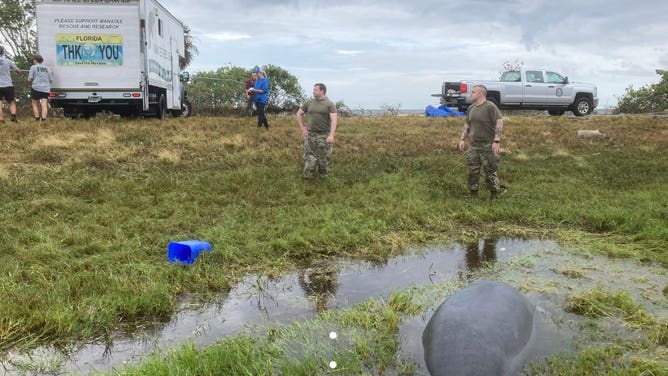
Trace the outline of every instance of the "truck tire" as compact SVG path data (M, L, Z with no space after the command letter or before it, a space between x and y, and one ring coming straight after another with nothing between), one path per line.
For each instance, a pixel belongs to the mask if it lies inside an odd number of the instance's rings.
M565 112L565 110L561 109L548 109L547 111L549 115L554 116L560 116L564 114Z
M487 96L486 99L487 100L491 102L498 108L499 106L499 100L497 96L495 95L490 95L492 96Z
M156 117L162 120L166 118L167 116L167 108L166 99L164 94L161 94L158 101L156 108Z
M589 114L593 111L592 105L592 101L588 97L584 96L576 97L575 101L572 106L572 111L575 116L584 116Z
M79 109L66 108L68 109L64 111L63 116L74 120L85 119L89 119L95 115L95 113L94 112L78 110Z
M67 118L71 118L74 119L76 114L75 115L74 109L68 106L64 106L63 109L63 116Z

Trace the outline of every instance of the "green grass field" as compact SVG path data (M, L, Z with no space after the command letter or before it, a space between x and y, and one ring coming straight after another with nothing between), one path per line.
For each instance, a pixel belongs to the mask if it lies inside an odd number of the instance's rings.
M0 349L28 348L42 344L64 345L75 341L107 338L117 330L130 333L148 321L169 320L183 294L192 293L205 299L228 289L237 278L249 272L278 274L319 258L383 259L401 253L410 245L477 239L484 236L550 237L566 245L616 257L627 257L668 267L668 156L668 120L649 117L591 117L587 119L515 116L506 119L499 176L509 191L492 204L481 191L481 200L467 199L465 159L455 148L463 121L409 117L347 118L341 119L328 181L306 181L301 178L301 136L293 118L274 118L269 132L255 128L253 119L203 118L134 121L111 119L83 121L49 120L44 126L29 121L0 128L0 245ZM213 250L190 267L168 264L165 254L169 240L200 239L210 242ZM577 139L578 129L598 129L608 136L603 140ZM255 338L230 339L240 352ZM378 320L389 320L381 304Z

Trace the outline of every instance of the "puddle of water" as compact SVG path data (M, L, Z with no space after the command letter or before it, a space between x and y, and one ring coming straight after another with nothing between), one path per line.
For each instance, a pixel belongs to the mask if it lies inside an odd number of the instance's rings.
M532 259L533 266L528 266L529 272L521 272L519 277L511 272L499 279L512 283L515 277L525 278L533 272L537 279L547 278L554 283L573 283L570 279L551 270L556 266L583 262L561 252L554 241L528 241L506 238L497 240L482 240L467 247L460 245L444 248L432 247L420 252L394 258L381 265L359 262L347 262L317 266L277 278L252 275L246 277L232 289L222 302L217 304L195 305L191 302L184 303L179 313L166 325L156 327L132 338L115 339L112 344L87 344L68 356L47 348L38 349L29 354L7 354L10 361L2 363L12 375L11 360L26 359L43 363L50 358L63 360L64 364L58 368L59 373L76 373L87 374L93 371L109 371L129 363L136 363L149 353L175 347L190 340L199 348L214 343L223 337L234 335L245 329L256 326L263 327L292 323L315 317L315 313L330 309L341 308L373 298L386 297L394 290L428 285L454 279L467 280L474 276L476 269L487 263L508 261L517 257L541 255ZM422 353L421 334L432 312L425 317L416 317L409 320L401 327L402 351L407 359L413 359L421 370L425 372ZM546 338L548 342L536 344L537 354L529 355L535 358L565 346L562 333L554 332L546 318L540 336ZM541 308L547 317L551 314L562 314L563 302L553 299L546 299L540 294L527 294L531 300ZM584 260L593 264L599 262L595 258ZM586 279L577 281L586 287ZM599 271L605 275L608 269ZM619 266L620 270L629 267Z

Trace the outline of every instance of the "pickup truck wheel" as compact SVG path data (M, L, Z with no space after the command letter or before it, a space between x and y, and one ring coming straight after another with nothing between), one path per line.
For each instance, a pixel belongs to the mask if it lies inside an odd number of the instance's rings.
M495 96L490 96L485 99L491 102L498 108L499 106L499 101L497 97Z
M164 94L161 94L158 101L156 109L156 117L162 120L166 118L167 116L167 110L166 99Z
M74 119L76 118L76 114L73 108L69 107L63 107L63 116L67 118L71 118Z
M592 110L592 104L591 100L587 97L581 96L582 97L577 97L575 101L572 106L572 111L575 116L584 116L589 114Z
M565 112L565 110L559 109L550 109L546 111L548 112L548 114L552 116L560 116L564 114Z

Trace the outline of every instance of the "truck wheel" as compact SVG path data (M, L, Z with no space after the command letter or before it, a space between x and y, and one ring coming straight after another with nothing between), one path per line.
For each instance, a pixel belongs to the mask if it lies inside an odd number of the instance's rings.
M166 118L167 116L167 110L166 99L164 94L161 94L157 104L156 111L156 117L162 120Z
M67 118L71 118L74 119L76 115L74 109L70 107L63 107L63 116Z
M547 111L549 115L554 116L560 116L564 114L565 112L565 110L561 109L548 109Z
M576 99L572 106L572 111L575 116L584 116L589 114L592 110L592 103L589 97L581 96L576 98Z
M490 96L486 98L486 99L491 102L498 108L499 106L499 101L497 97L495 96Z

